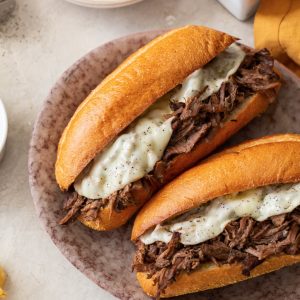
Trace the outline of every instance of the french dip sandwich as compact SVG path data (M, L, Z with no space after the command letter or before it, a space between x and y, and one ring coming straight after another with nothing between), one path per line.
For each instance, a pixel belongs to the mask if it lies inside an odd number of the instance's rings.
M279 85L279 76L273 71L273 59L266 49L254 50L236 43L236 38L221 32L199 26L187 26L169 32L155 39L132 55L96 87L77 109L63 133L59 143L55 172L57 182L61 189L74 191L64 204L66 215L59 223L64 224L76 217L88 227L98 230L110 230L122 225L163 185L212 151L256 116L262 113L275 98Z
M195 167L182 174L157 193L142 209L136 217L132 233L132 239L137 245L133 266L137 273L138 281L145 292L150 296L169 297L225 286L273 271L300 261L300 135L285 134L272 136L250 141L217 154Z

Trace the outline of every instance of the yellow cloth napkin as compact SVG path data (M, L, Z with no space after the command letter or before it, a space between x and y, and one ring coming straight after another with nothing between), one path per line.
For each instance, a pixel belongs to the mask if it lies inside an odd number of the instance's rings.
M4 298L6 295L6 294L2 288L5 282L5 280L6 276L4 271L0 266L0 298Z
M274 57L293 71L300 77L300 0L261 0L258 10L255 16L254 25L254 30L255 48L263 48L265 47L269 49Z

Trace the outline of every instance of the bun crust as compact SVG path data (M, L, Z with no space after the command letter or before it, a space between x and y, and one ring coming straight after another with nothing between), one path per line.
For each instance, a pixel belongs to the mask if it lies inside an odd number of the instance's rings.
M55 172L57 182L62 190L67 190L81 172L93 158L105 148L117 135L159 98L179 84L191 73L206 64L236 40L234 37L215 30L199 26L187 26L169 32L155 39L129 57L114 71L101 82L80 105L65 129L59 142Z
M226 264L219 267L211 264L207 264L201 268L191 272L190 274L186 273L180 274L174 283L170 284L166 289L165 293L161 294L161 298L173 297L185 294L192 293L225 286L259 276L279 269L286 266L300 262L300 255L282 255L278 256L274 256L267 259L261 264L255 267L251 272L249 277L242 275L241 270L241 264L231 264L233 265ZM141 286L146 294L153 297L156 295L157 288L153 284L152 279L147 279L146 273L137 273L137 278Z
M136 240L140 236L146 231L156 225L163 222L168 219L197 207L220 196L230 194L255 188L261 186L283 183L296 182L300 182L300 135L287 134L285 135L277 135L260 139L254 140L226 150L209 158L197 166L189 170L172 181L155 195L141 210L135 220L132 233L132 240Z
M250 98L234 112L230 119L225 122L223 126L211 132L207 139L195 146L194 150L193 150L187 154L182 154L178 156L168 170L166 176L166 181L169 181L195 163L206 156L225 141L231 136L238 131L258 115L264 112L273 98L267 94L258 93ZM135 198L139 200L139 205L129 207L120 213L115 212L112 207L109 206L99 211L97 219L90 221L86 221L81 217L78 218L83 224L95 230L109 230L117 228L125 224L132 215L148 200L147 193L142 193ZM235 120L234 122L230 120Z

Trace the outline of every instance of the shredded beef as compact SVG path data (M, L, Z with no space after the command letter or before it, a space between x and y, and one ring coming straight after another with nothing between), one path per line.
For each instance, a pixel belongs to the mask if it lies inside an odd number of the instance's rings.
M108 198L110 203L114 208L117 212L121 211L127 207L131 205L137 204L135 202L134 196L133 198L132 193L132 192L134 188L142 188L142 184L139 180L138 182L132 183L127 185L122 189L111 194Z
M273 224L273 225L278 226L283 225L285 220L286 214L280 214L282 215L273 216L272 215L271 220Z
M285 253L294 255L300 253L300 232L298 220L300 213L300 209L298 206L293 212L269 218L266 221L260 222L248 217L244 217L229 223L221 234L215 238L199 244L190 246L185 246L180 243L180 237L178 233L174 233L169 243L158 242L148 245L143 244L141 241L137 241L137 249L133 264L133 268L138 272L146 272L149 278L153 278L154 282L157 286L158 290L157 299L163 293L167 286L176 280L177 275L183 272L191 272L203 264L211 262L217 265L239 263L242 265L242 274L249 277L251 270L261 263L267 258L271 256Z
M116 212L119 212L131 205L137 204L135 194L139 196L139 191L142 191L147 194L146 198L150 198L152 195L154 190L157 190L159 184L156 178L152 175L148 175L143 178L133 183L127 185L122 189L113 193L107 198L95 199L88 199L79 195L78 193L74 192L70 197L65 200L64 209L69 211L60 221L59 224L63 225L67 223L76 217L81 214L83 218L87 221L91 221L96 219L98 214L101 209L110 204Z
M278 81L278 76L274 73L273 68L273 58L269 55L269 51L267 49L263 49L259 51L248 51L247 55L244 60L242 64L235 75L236 81L243 86L250 90L255 92L268 89L272 89L276 84L277 79Z
M220 90L202 101L199 101L199 96L205 91L200 91L197 95L187 100L186 103L176 102L171 102L170 105L173 113L167 117L173 117L172 124L173 133L167 147L161 160L156 163L153 171L143 178L127 185L122 189L115 192L106 199L101 199L93 200L78 196L73 196L78 200L73 202L74 207L68 205L67 214L59 223L64 224L79 213L87 220L95 219L100 209L110 204L117 213L128 207L138 203L139 198L134 196L135 191L143 187L149 187L149 192L145 199L149 199L154 192L164 183L164 175L171 162L177 155L190 152L198 142L202 140L208 135L212 129L220 126L220 125L238 105L244 102L246 98L259 91L270 94L274 93L273 89L278 83L279 77L273 70L273 59L268 51L264 49L257 51L242 46L246 54L245 58L236 73L230 77L228 81L222 84Z
M208 134L212 128L220 126L221 122L225 120L235 107L236 107L248 97L259 91L272 90L278 83L278 76L273 70L273 59L269 54L268 50L264 49L257 51L244 48L245 52L247 53L245 58L238 70L228 81L222 84L220 90L203 101L199 101L199 98L204 91L199 92L197 95L190 99L185 103L173 103L172 108L174 110L172 123L173 133L168 146L164 154L163 160L167 161L178 154L190 152L196 144Z
M77 215L81 207L85 202L85 201L84 197L81 196L76 193L74 193L68 198L67 198L64 204L64 210L68 210L68 213L60 220L59 224L64 224L71 220L75 215Z
M71 197L67 198L64 204L64 209L69 211L67 213L59 222L60 225L63 225L74 219L74 217L78 216L80 214L84 214L87 221L92 220L94 220L97 216L99 209L106 206L108 201L108 199L98 199L96 200L88 199L79 195L78 193L74 192L69 196Z
M97 216L98 212L101 207L105 207L109 200L106 197L105 199L101 199L102 201L95 200L89 199L86 202L86 203L80 211L85 217L86 220L89 221L94 220Z

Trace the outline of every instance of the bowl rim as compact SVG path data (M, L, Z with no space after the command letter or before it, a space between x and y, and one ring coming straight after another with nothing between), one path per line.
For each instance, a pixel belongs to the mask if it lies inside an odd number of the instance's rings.
M65 0L68 2L77 5L85 7L94 8L104 9L117 8L132 5L144 1L142 0L123 0L115 1L112 3L111 1L103 0L98 0L94 1L88 0Z
M8 120L6 110L4 104L0 98L0 136L0 159L1 161L1 156L4 150L7 138L8 130Z

